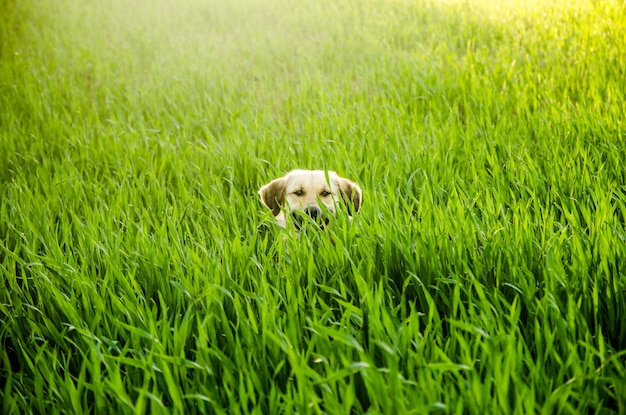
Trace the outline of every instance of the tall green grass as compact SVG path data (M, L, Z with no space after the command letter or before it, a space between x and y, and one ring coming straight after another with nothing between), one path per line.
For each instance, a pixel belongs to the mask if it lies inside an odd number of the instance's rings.
M43 2L7 0L0 5L0 408L1 413L612 413L626 413L626 131L625 127L626 9L620 1L517 2L364 0L287 2L282 0L93 2L70 0ZM307 232L299 237L278 229L256 195L259 186L293 168L329 168L360 183L365 195L362 211L349 223L343 216L328 233Z

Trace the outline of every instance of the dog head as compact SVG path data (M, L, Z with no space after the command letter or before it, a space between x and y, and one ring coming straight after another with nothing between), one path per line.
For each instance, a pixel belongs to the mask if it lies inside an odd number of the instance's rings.
M303 220L308 216L323 227L329 222L328 214L335 215L337 203L346 203L350 217L359 211L362 203L362 195L360 187L355 183L347 179L338 176L335 172L319 170L294 170L282 177L274 180L260 188L259 193L262 203L272 211L279 225L285 227L287 222L285 214L292 215L294 225L299 229Z

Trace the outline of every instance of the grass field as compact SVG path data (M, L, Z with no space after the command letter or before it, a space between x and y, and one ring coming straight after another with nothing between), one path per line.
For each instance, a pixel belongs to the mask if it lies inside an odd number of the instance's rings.
M5 0L0 7L0 413L32 413L385 414L431 413L626 413L626 6L620 1L569 0L542 2L398 0L253 0L29 1ZM278 229L257 198L258 187L294 168L326 168L361 183L364 207L351 223L342 216L328 233L307 232L299 238Z

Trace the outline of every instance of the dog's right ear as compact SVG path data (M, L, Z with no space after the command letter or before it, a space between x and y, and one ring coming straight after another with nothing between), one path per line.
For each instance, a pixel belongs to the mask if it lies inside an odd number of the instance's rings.
M351 216L359 211L361 207L362 203L362 192L359 185L347 179L340 178L339 183L339 189L342 197L347 204L349 213Z
M261 187L258 192L263 204L272 211L274 216L277 216L280 212L284 204L286 183L284 178L279 178Z

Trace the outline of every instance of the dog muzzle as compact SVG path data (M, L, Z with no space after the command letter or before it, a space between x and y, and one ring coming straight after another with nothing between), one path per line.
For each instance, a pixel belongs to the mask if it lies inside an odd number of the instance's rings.
M308 206L302 210L303 211L298 210L291 212L293 222L297 230L300 230L308 220L313 222L322 229L329 224L329 219L319 207L315 206Z

